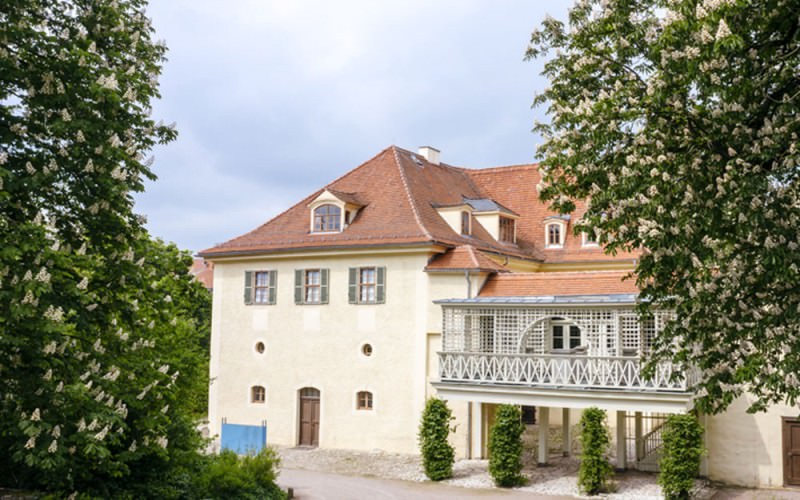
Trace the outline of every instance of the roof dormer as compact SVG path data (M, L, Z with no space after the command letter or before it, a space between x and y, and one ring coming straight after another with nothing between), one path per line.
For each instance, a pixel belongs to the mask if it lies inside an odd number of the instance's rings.
M554 215L544 218L544 227L545 231L544 235L545 243L544 247L547 249L559 249L564 247L566 237L567 227L570 219L570 215Z
M359 210L365 206L354 193L347 193L326 189L308 204L310 211L310 233L334 233L344 231L355 219Z
M491 199L466 199L464 200L472 209L473 217L480 223L495 240L506 243L516 243L516 222L519 217L516 213Z
M472 234L472 207L466 203L462 204L442 206L435 206L438 213L447 224L458 234L467 236Z

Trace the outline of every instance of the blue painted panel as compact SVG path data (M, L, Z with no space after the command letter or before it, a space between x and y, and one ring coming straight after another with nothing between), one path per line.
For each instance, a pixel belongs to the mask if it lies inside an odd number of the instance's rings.
M223 423L221 430L221 447L224 449L229 449L241 455L248 454L255 454L261 451L266 445L266 425L246 425Z

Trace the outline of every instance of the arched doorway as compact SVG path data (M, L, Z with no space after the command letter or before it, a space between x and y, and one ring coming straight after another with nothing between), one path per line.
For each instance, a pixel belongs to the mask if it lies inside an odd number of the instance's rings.
M318 446L319 442L320 408L320 392L317 388L307 387L299 390L299 405L300 409L299 428L299 446Z

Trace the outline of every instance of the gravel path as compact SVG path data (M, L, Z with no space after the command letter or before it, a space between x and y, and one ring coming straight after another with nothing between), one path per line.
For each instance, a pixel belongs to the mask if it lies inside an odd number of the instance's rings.
M282 459L281 468L300 469L350 475L370 476L419 482L428 481L422 470L420 458L416 455L394 454L377 450L370 452L308 448L278 448ZM551 456L551 463L546 466L527 465L522 471L529 479L529 484L516 490L551 495L570 495L581 498L577 486L578 462L576 458ZM638 500L661 499L660 487L656 484L656 474L634 471L615 474L615 492L602 496L613 500ZM455 462L453 478L442 482L447 485L469 488L494 488L493 483L488 473L488 460L459 460ZM716 491L704 482L697 481L697 498L707 499L712 497Z

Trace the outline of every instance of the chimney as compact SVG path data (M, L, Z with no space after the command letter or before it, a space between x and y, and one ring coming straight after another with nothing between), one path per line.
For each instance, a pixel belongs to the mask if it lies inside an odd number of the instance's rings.
M428 146L421 146L418 150L418 154L426 159L430 163L435 165L439 165L440 161L440 152L438 149Z

